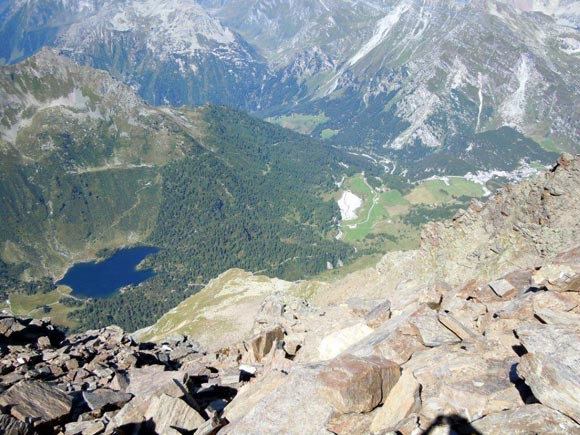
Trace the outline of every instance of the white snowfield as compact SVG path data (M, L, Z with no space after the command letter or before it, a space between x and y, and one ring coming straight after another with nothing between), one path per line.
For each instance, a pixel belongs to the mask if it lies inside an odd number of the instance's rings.
M341 212L341 216L343 221L353 220L357 218L356 211L362 204L362 199L357 196L349 191L344 191L341 197L338 201L338 204Z

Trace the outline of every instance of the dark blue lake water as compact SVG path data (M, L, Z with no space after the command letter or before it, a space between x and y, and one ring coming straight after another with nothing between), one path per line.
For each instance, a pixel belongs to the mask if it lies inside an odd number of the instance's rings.
M121 288L128 285L136 285L154 276L155 272L150 269L136 270L136 266L146 257L159 251L156 247L134 247L120 250L105 260L99 262L79 263L70 268L62 279L56 283L69 286L73 289L72 294L79 297L105 298L113 295Z

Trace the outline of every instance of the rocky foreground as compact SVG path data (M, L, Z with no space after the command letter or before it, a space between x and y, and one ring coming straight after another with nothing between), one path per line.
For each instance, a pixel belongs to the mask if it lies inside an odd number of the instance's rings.
M503 189L486 204L475 203L452 221L427 228L421 250L387 255L375 269L356 273L335 284L289 283L231 270L147 329L131 337L115 326L66 337L46 320L19 319L7 315L0 318L0 434L85 434L368 434L580 434L580 200L580 157L563 156L554 169L538 179Z

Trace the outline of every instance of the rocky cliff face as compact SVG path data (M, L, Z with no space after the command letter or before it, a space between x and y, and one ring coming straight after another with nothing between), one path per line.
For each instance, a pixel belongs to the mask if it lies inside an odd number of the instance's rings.
M47 323L4 316L0 319L2 362L0 369L0 428L9 434L42 433L88 434L135 433L280 434L430 434L434 433L503 434L571 434L580 432L580 253L576 201L580 178L580 157L562 156L552 171L516 186L508 186L484 204L475 204L450 222L427 227L420 250L386 255L376 268L354 274L337 283L289 283L235 271L226 273L145 331L129 337L116 327L65 337ZM155 338L156 344L134 341Z

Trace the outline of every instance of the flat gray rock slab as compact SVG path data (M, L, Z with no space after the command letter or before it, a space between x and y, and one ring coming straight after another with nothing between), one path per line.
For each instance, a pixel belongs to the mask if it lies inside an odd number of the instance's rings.
M91 410L98 410L109 407L120 407L131 399L133 395L128 393L124 393L103 388L92 391L84 391L82 394L85 401Z
M183 400L163 394L153 399L145 414L145 419L152 422L155 426L154 429L156 433L166 435L181 435L184 431L190 432L205 423L205 419L196 411L184 402Z
M479 420L472 423L472 427L482 434L489 435L504 435L555 434L576 434L580 433L580 426L562 414L547 407L540 404L528 405L512 410L491 414Z
M8 415L0 414L0 433L7 435L26 435L30 433L30 427L26 424Z
M571 326L561 325L547 325L536 323L525 325L517 328L516 333L519 340L529 353L545 354L579 372L580 370L580 325Z
M70 413L72 406L72 397L60 389L48 383L36 381L22 381L9 389L0 396L0 406L9 407L12 415L23 422L29 417L36 424L51 422L65 416Z
M163 371L154 366L145 368L131 369L128 374L129 384L126 391L135 396L159 396L162 394L166 394L172 397L184 397L185 391L179 386L184 386L188 376L186 372L176 371Z
M541 403L566 415L580 423L580 377L577 367L572 368L547 355L538 353L528 353L522 357L521 361L517 368L518 374L524 379L526 384L530 387L535 396Z

